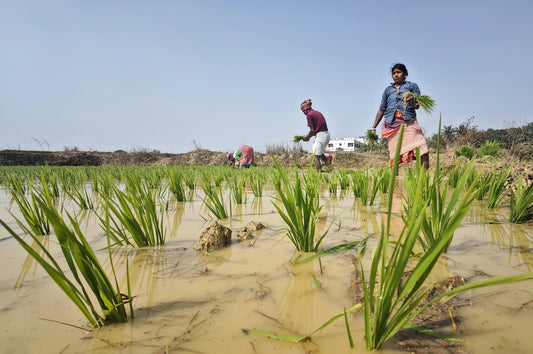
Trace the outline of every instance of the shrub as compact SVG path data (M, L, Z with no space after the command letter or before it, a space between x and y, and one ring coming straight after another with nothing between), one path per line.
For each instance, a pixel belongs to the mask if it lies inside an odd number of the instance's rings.
M479 154L482 156L497 156L499 152L499 147L500 149L499 143L495 141L486 141L479 149Z
M463 145L462 147L455 151L456 156L463 156L471 160L475 153L475 149L471 146L467 145Z

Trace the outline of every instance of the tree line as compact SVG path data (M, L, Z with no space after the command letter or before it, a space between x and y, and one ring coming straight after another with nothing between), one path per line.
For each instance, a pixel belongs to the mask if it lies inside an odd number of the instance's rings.
M524 124L517 127L515 122L511 123L506 123L507 127L503 129L494 129L480 130L474 123L475 117L471 117L466 121L455 127L451 125L443 126L441 130L441 147L445 149L448 148L457 148L466 145L476 148L488 143L497 143L500 148L508 150L513 155L522 159L533 160L533 122ZM437 134L428 138L428 145L432 148L436 148L437 138Z

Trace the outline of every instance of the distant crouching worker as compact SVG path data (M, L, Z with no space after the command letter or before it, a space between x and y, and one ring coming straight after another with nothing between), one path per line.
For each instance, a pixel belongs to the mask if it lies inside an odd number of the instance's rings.
M235 166L236 162L235 153L237 152L233 153L229 152L226 156L228 161L231 166Z
M240 149L241 154L239 162L240 167L243 168L248 168L254 164L254 151L252 147L247 145L245 145Z

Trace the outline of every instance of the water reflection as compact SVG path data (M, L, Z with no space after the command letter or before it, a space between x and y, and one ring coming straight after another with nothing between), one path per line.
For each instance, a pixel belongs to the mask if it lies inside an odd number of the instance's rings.
M262 216L263 212L263 197L255 197L252 199L251 208L251 212L259 216Z
M525 265L529 271L533 271L533 232L530 227L525 227L522 225L508 224L509 230L509 264L513 264L513 257L517 265Z
M243 214L243 204L236 204L234 205L233 206L233 210L230 211L230 215L236 218L241 218Z
M198 260L203 263L209 264L211 268L218 267L222 265L231 258L232 254L232 247L225 247L216 251L208 252L199 251L195 254Z
M164 248L160 248L146 247L148 248L130 249L112 249L112 255L115 269L124 269L123 277L119 283L121 285L124 293L128 282L126 271L126 262L128 262L129 270L129 281L133 295L142 293L140 291L146 291L146 306L149 308L156 299L159 279L167 268L167 261ZM111 274L110 264L107 261L107 271Z
M349 191L345 189L341 189L340 193L339 194L339 200L341 201L345 199L347 197L348 197L350 192Z
M470 208L468 216L469 221L475 224L481 235L490 235L492 245L496 245L500 249L507 252L509 265L525 265L529 271L533 270L533 231L531 227L526 224L513 224L507 222L507 218L502 210L486 209L482 202Z
M508 216L508 211L501 209L488 209L485 201L474 201L474 202L469 209L464 219L463 223L465 222L474 224L501 223L506 223Z
M172 212L166 212L166 216L169 221L169 225L168 238L171 239L177 238L178 234L178 230L181 224L185 209L185 202L176 202L175 206L175 210Z
M489 223L487 224L483 224L479 225L480 233L486 235L490 235L491 239L491 243L500 246L500 248L507 248L508 246L509 231L503 224L495 223Z
M380 226L383 215L379 212L377 208L373 206L362 206L360 199L355 198L352 205L351 214L353 218L353 222L356 227L360 229L363 235L375 233L379 233L381 228Z
M314 315L314 297L315 293L318 289L313 278L314 272L314 262L308 262L291 266L287 284L280 301L279 313L277 318L283 323L284 327L293 332L301 335L309 331L309 326L315 322Z
M321 237L326 231L328 226L329 226L330 222L328 222L328 217L331 203L328 201L322 208L318 216L318 220L316 226L316 231L321 235L317 237ZM334 212L334 206L333 209L333 214L331 215L335 215Z
M31 271L32 276L31 281L35 280L35 277L37 269L37 263L34 257L28 253L26 256L21 268L19 275L14 285L13 289L19 291L26 278ZM36 236L37 241L34 238L31 244L32 249L39 255L44 258L45 249L48 250L50 238L50 236Z

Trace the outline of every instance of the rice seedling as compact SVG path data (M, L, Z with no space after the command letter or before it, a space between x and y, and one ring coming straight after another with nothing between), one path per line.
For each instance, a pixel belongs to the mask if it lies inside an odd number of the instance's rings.
M274 198L281 204L281 206L274 202L272 203L288 227L286 228L287 236L294 245L298 251L313 252L317 250L323 239L328 233L333 221L324 233L315 240L315 234L319 213L322 208L319 203L318 185L311 175L319 175L310 168L305 179L305 184L303 185L297 172L295 172L294 182L291 182L286 171L273 159L280 183L275 185L276 190L278 194L278 198Z
M92 191L94 193L98 193L100 188L99 179L99 175L95 174L93 175L92 175L90 179Z
M331 196L335 196L336 195L340 184L339 179L337 175L333 175L329 180L328 185L328 189Z
M185 185L183 179L183 175L175 170L169 172L168 180L168 186L170 191L174 196L178 202L183 202L187 201L187 196L185 192Z
M92 183L93 185L93 192L97 192L100 197L111 197L113 192L113 187L114 183L112 178L110 174L101 174L93 177ZM94 189L95 184L96 185L96 189Z
M6 175L2 175L2 179L4 187L10 192L15 191L20 194L25 195L28 191L30 189L29 184L26 177L21 174L11 171L11 173L7 173L7 170L5 174Z
M119 288L114 269L113 270L115 286L111 282L83 234L77 220L67 213L72 229L69 228L52 203L36 195L37 202L50 221L61 248L64 257L70 271L71 277L63 270L37 236L31 235L33 240L39 247L41 252L37 251L20 236L11 229L0 219L0 223L43 268L60 288L65 293L84 315L93 327L100 327L111 323L124 322L128 319L124 305L132 300L129 290L127 295L121 293ZM92 300L96 298L97 304Z
M487 207L490 209L496 208L498 206L503 202L504 197L503 193L507 186L507 181L511 171L511 165L508 169L497 174L493 172L488 193Z
M305 179L304 190L305 188L305 193L316 195L318 198L319 194L319 190L322 182L322 178L329 176L326 174L318 173L314 168L313 170L313 165L310 165L308 172L303 175ZM298 177L298 173L295 169L294 178Z
M203 200L204 204L218 220L229 218L230 214L227 209L224 202L224 198L220 189L213 186L210 182L204 180L202 184L202 188L206 197ZM231 199L230 201L230 210L231 208Z
M454 168L448 172L447 177L448 175L448 185L453 188L456 188L458 181L460 177L463 173L464 171L464 167L460 165L459 165Z
M417 163L416 174L409 170L409 174L404 177L405 182L409 197L404 205L404 209L408 218L411 213L417 214L423 209L427 212L427 217L423 219L422 228L423 237L419 238L424 251L428 250L430 246L436 242L441 233L454 218L459 216L462 221L465 215L456 215L457 212L466 213L474 199L474 189L476 184L472 179L478 176L474 172L473 162L469 164L466 168L461 168L461 172L455 185L451 198L447 199L447 186L441 188L440 157L440 132L437 138L437 155L435 171L432 179L427 171L421 168L419 153L417 150ZM443 248L443 252L447 252L449 243ZM414 202L419 199L419 203ZM462 192L466 189L466 193Z
M266 183L267 179L264 173L262 172L256 172L258 173L253 173L249 175L250 185L252 192L253 193L255 197L261 197L263 193L264 187Z
M12 213L10 213L16 221L19 226L26 234L37 235L48 235L50 232L50 227L49 220L39 206L33 193L28 197L26 196L25 191L26 189L22 183L14 176L9 176L9 191L13 200L17 205L26 223L26 225Z
M293 138L293 143L299 143L303 138L303 136L297 135L296 134Z
M43 188L48 190L45 194L49 194L55 198L59 198L60 196L60 187L58 179L56 175L52 173L52 171L48 168L46 168L41 171L39 178L40 177L41 184Z
M516 193L511 190L510 205L510 211L509 222L514 223L522 223L533 218L533 182L528 186L523 184L523 176L521 175L518 180L517 185Z
M413 92L406 92L402 97L404 104L404 110L408 103L413 103L420 106L426 113L430 114L433 112L436 105L435 100L429 96L425 95L420 95Z
M382 193L387 193L388 189L388 183L390 176L390 169L387 167L383 167L376 172L379 176L379 188Z
M355 170L357 171L352 171L351 176L352 182L351 184L353 193L355 198L362 198L362 194L367 194L368 192L368 186L369 182L367 177L363 171L361 170ZM363 197L366 198L367 196Z
M160 190L163 182L165 180L165 176L164 171L160 168L148 168L143 171L140 171L143 173L144 179L145 182L149 189L156 190Z
M429 215L423 219L422 228L424 239L421 238L422 245L425 251L429 249L431 244L435 243L445 230L454 233L459 224L454 222L457 219L462 220L466 214L471 204L475 198L475 183L468 184L468 181L474 170L472 162L466 169L460 179L449 200L447 200L447 188L446 186L441 190L439 183L435 183L430 190L429 201ZM452 240L451 237L449 241L441 250L446 253Z
M340 190L346 190L350 187L351 183L351 180L349 171L345 170L337 170L335 174L338 178Z
M467 186L473 185L473 184L477 185L480 177L480 173L473 171L474 172L468 175Z
M352 172L352 189L355 198L360 198L362 205L366 205L370 206L374 204L375 199L380 188L380 179L379 175L371 173L368 169L363 171L356 171Z
M216 187L220 187L222 184L222 183L226 177L226 175L222 173L215 173L211 178L213 183Z
M373 175L373 180L372 187L370 191L370 198L368 202L369 207L370 206L374 205L375 199L380 188L380 176L375 173Z
M110 222L106 222L100 217L102 225L110 236L112 240L119 244L126 244L139 247L161 245L165 245L165 232L163 221L158 212L155 195L145 184L141 183L139 175L132 175L128 181L126 190L122 191L115 185L112 186L114 197L105 196L106 219L108 216L113 225L112 227ZM126 231L131 235L131 241Z
M417 173L411 168L409 168L405 171L403 171L403 175L405 187L405 193L402 194L402 206L404 211L404 215L408 215L412 213L416 213L416 207L427 207L428 203L429 203L428 198L430 187L430 178L429 173L422 171L418 171L421 173ZM425 205L419 204L415 206L414 201L418 194L425 196L421 199L425 201Z
M83 210L94 210L94 204L92 198L84 184L83 186L72 187L70 190L64 189L65 194L69 196L72 201L76 204Z
M440 147L440 135L438 135L437 141L437 158L435 172L432 180L429 173L422 168L420 154L420 150L416 149L416 169L408 168L404 175L404 180L407 193L404 197L403 195L404 201L403 205L406 216L415 211L417 207L427 206L430 202L430 195L433 189L440 188L441 180L439 155L438 155ZM424 205L422 204L415 206L413 202L418 192L421 194L424 201Z
M232 197L236 204L242 204L246 203L246 198L245 189L244 189L246 181L242 176L238 175L239 176L234 176L233 178L229 179L229 184L230 190Z
M192 172L184 175L184 179L185 185L190 189L188 190L194 191L195 187L195 175L193 170Z
M476 199L479 200L483 200L485 196L488 192L489 190L492 177L491 173L487 172L485 172L479 176L478 181L476 192Z
M444 249L450 243L455 231L469 207L468 198L462 200L456 207L454 214L440 231L439 235L412 269L402 287L401 283L408 266L412 262L411 255L424 222L427 217L425 208L418 208L418 212L408 215L405 222L405 226L398 237L391 252L389 252L389 238L391 225L393 190L395 181L391 176L389 183L388 207L386 224L382 227L381 236L373 254L369 276L366 278L362 263L360 263L364 297L363 313L365 325L365 337L367 350L378 349L401 329L411 327L410 323L419 313L432 304L445 298L466 290L484 286L501 284L529 279L533 279L533 273L522 274L515 276L495 278L461 286L422 304L423 300L431 287L423 285ZM403 125L400 132L392 173L392 177L396 175L398 170L398 162L403 132ZM415 205L423 205L425 201L423 195L419 194L414 197Z
M79 170L73 170L70 168L65 167L65 168L58 170L57 173L59 177L61 187L63 191L69 191L80 186L84 184L83 174L79 173Z

